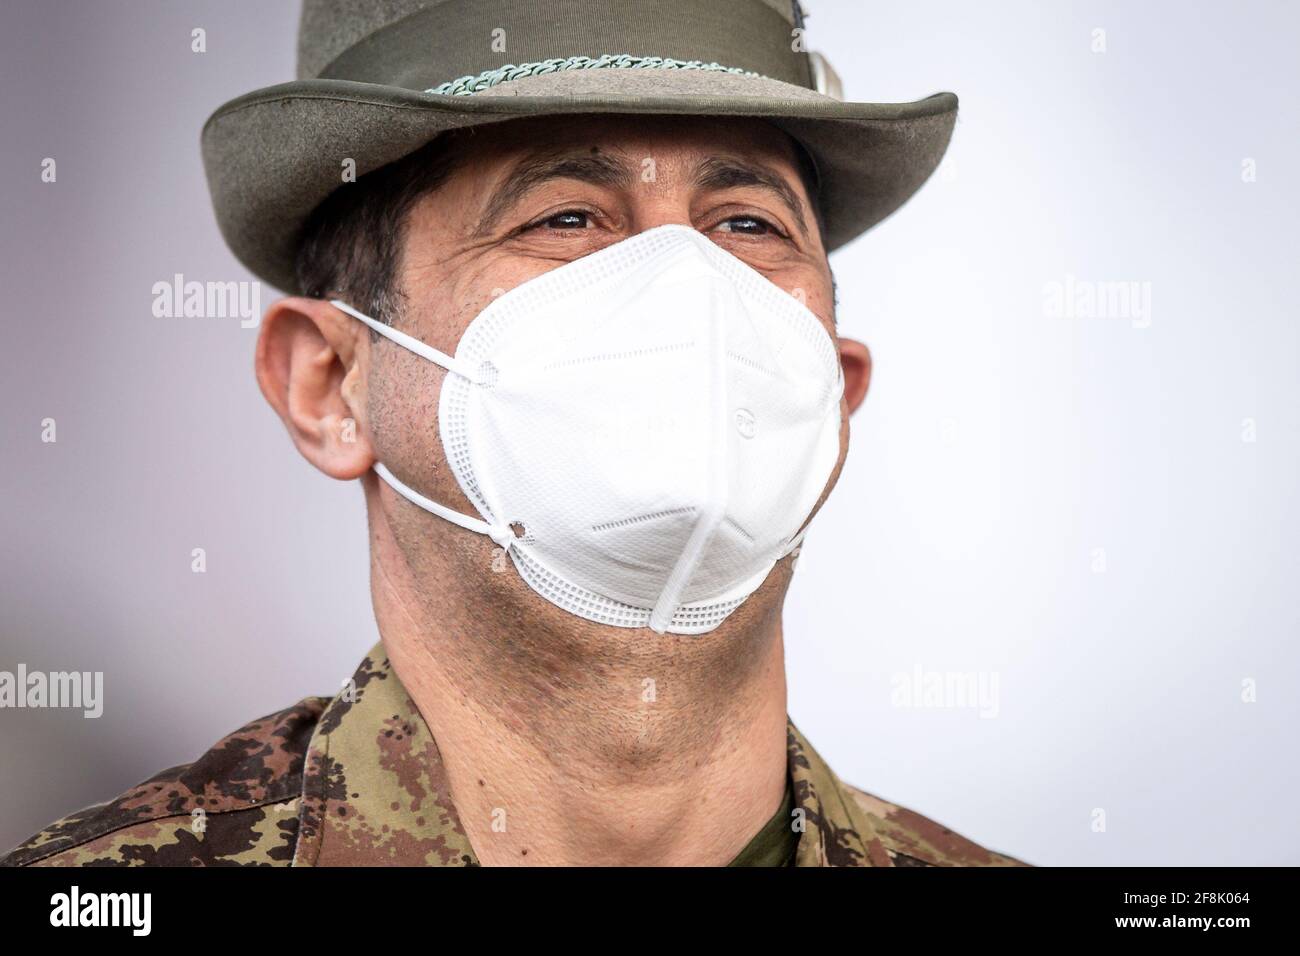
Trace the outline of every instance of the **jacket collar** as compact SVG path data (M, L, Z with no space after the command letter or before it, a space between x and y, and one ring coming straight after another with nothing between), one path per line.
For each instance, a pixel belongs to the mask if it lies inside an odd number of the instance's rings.
M451 801L447 775L432 733L395 673L381 642L371 649L354 674L325 709L313 733L307 753L294 866L398 865L403 866L477 866L477 860ZM792 723L786 722L789 768L795 796L795 827L800 833L795 859L795 866L892 866L854 794L836 776Z

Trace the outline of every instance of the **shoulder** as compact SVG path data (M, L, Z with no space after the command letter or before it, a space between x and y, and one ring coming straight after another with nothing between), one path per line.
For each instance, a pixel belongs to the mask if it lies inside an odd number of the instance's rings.
M957 866L1022 867L1031 865L1013 857L988 849L936 822L904 807L886 801L841 781L840 788L846 799L852 801L857 816L864 817L878 844L871 852L883 852L894 866Z
M288 708L253 721L218 741L195 761L166 769L111 801L91 806L57 820L0 858L0 866L225 865L289 865L296 842L304 760L313 731L330 698L309 697Z

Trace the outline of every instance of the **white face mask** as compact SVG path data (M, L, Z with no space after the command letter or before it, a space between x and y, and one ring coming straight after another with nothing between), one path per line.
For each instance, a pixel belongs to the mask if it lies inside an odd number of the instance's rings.
M778 560L792 550L838 459L843 378L836 347L815 315L786 292L690 227L669 225L654 228L525 282L492 302L466 328L452 358L335 300L333 304L398 344L447 369L439 406L440 433L449 465L481 520L433 502L401 483L380 463L374 469L395 491L427 511L491 538L508 551L522 579L542 597L572 614L604 624L694 635L713 630L761 584Z

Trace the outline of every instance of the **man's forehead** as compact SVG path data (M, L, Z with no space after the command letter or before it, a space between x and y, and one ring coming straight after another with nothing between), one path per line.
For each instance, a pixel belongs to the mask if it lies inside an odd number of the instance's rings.
M496 160L497 167L588 154L609 156L613 160L639 165L648 159L658 164L699 161L708 157L729 156L793 166L797 156L795 143L786 133L763 119L745 117L635 116L623 115L529 118L472 129L457 137L456 152L468 160Z
M619 115L518 120L459 132L449 146L455 192L483 205L475 233L483 235L491 231L499 218L539 184L560 179L576 180L613 190L635 188L650 181L660 188L694 187L709 190L756 186L777 198L788 208L805 235L810 225L805 212L814 203L812 173L799 165L800 149L788 134L762 119L742 117L717 118Z

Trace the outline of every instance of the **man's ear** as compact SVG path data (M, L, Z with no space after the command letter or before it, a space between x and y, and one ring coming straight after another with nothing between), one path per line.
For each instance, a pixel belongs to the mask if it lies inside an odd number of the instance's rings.
M840 337L838 341L840 358L844 376L844 391L850 415L860 406L868 391L872 370L872 360L870 352L866 345L856 340Z
M297 449L310 462L327 475L344 481L364 475L376 460L365 423L365 378L362 365L367 355L358 355L356 323L325 301L294 296L275 302L262 320L256 351L255 371L263 396L284 422Z

